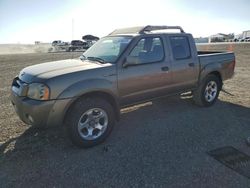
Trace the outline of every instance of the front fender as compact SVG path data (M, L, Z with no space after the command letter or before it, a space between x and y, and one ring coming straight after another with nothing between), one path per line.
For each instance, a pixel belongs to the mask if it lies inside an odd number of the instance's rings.
M64 99L71 98L71 99L64 111L64 114L66 114L71 105L80 97L84 95L85 94L90 94L94 92L103 93L107 94L111 97L113 98L114 104L113 102L113 107L114 107L117 120L121 119L120 118L120 113L118 100L117 89L116 83L111 82L111 81L100 79L92 79L90 80L86 80L78 82L70 86L63 91L58 97L58 99Z
M108 80L100 79L93 79L89 80L86 80L77 82L73 84L61 92L61 93L58 97L58 99L72 98L81 96L87 93L98 91L99 92L104 92L109 94L116 98L117 94L117 87L116 83L114 83Z

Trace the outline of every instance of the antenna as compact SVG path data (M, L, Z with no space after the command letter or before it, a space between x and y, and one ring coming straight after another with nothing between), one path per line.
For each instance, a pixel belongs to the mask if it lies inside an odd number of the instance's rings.
M74 19L72 17L72 41L74 38Z

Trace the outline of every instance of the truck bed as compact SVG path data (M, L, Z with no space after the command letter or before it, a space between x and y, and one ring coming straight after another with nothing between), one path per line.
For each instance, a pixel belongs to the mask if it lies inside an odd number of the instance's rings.
M229 52L211 51L198 51L198 58L200 63L201 69L201 71L206 68L208 71L209 69L209 67L218 67L217 71L218 70L220 70L221 79L224 80L228 79L232 77L234 73L235 60L235 56L233 52Z
M215 54L227 53L228 52L220 51L198 51L198 53L197 51L198 55L202 55Z

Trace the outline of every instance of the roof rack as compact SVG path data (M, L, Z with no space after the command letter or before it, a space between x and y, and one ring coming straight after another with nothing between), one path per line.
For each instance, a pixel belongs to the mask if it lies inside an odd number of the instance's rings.
M183 27L177 26L153 26L147 25L149 26L146 26L138 33L143 34L146 32L149 32L159 30L176 29L180 30L181 33L185 33L183 29L181 28Z
M159 30L176 29L180 30L181 33L185 33L183 29L179 26L154 26L148 25L146 26L140 27L136 27L124 28L115 30L111 33L108 35L124 34L146 34L144 33L149 32Z

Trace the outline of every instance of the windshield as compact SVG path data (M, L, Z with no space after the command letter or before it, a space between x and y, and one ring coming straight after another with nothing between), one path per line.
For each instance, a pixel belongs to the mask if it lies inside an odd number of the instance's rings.
M131 41L132 37L124 36L118 36L116 37L106 37L101 39L97 42L90 48L85 52L82 54L88 59L102 59L104 62L115 63L119 56L125 49L129 43Z

